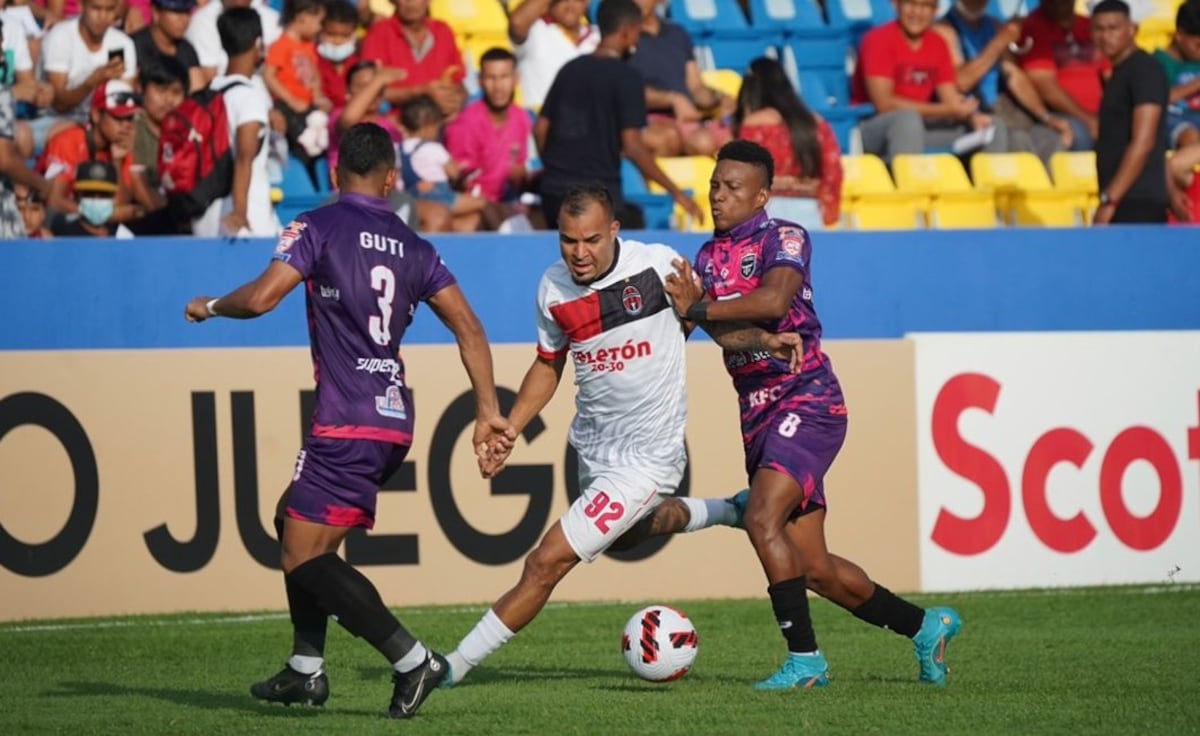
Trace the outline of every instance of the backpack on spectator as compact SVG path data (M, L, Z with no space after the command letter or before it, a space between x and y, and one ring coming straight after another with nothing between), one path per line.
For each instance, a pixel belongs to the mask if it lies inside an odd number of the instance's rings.
M229 194L232 186L234 159L224 93L245 82L235 81L217 90L205 89L190 96L164 118L161 127L158 161L160 178L170 206L180 217L194 218L201 216L211 203Z

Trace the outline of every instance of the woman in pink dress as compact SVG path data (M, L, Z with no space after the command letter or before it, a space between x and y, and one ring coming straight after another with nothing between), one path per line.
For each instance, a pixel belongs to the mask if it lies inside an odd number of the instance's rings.
M734 133L736 137L756 142L770 151L775 161L775 178L768 210L772 215L797 222L811 229L822 229L839 221L842 177L841 155L836 137L829 123L807 108L777 61L767 58L758 58L752 62L743 78L734 119Z

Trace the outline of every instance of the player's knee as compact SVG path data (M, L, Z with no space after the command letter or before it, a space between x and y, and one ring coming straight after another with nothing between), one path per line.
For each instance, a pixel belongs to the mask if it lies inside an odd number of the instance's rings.
M745 529L753 544L757 546L761 544L768 544L783 536L783 522L779 514L766 505L752 505L746 511L743 521Z
M545 588L553 588L571 567L571 561L561 559L543 545L539 545L526 558L524 566L523 577L526 583Z

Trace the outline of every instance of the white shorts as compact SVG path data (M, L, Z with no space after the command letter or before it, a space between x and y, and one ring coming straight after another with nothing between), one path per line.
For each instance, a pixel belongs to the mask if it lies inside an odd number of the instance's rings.
M650 472L633 467L589 469L581 459L580 478L581 495L572 504L560 521L566 539L579 558L586 562L592 562L626 532L651 513L666 497L675 494L682 474L676 476L673 483L665 484L652 476ZM652 474L659 477L663 474L661 470Z

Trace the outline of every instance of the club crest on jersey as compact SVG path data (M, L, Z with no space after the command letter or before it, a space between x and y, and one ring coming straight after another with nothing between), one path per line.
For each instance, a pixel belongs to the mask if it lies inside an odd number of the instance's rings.
M387 387L384 396L375 396L376 412L383 416L398 419L407 419L406 409L401 390L398 386L393 385Z
M305 222L291 221L283 230L278 241L275 251L275 255L281 255L290 249L299 238L308 225Z
M750 278L755 272L757 264L757 258L756 254L751 252L743 255L740 262L740 272L743 278Z
M625 287L622 293L622 304L625 310L629 315L636 316L642 311L644 304L642 294L633 284Z

